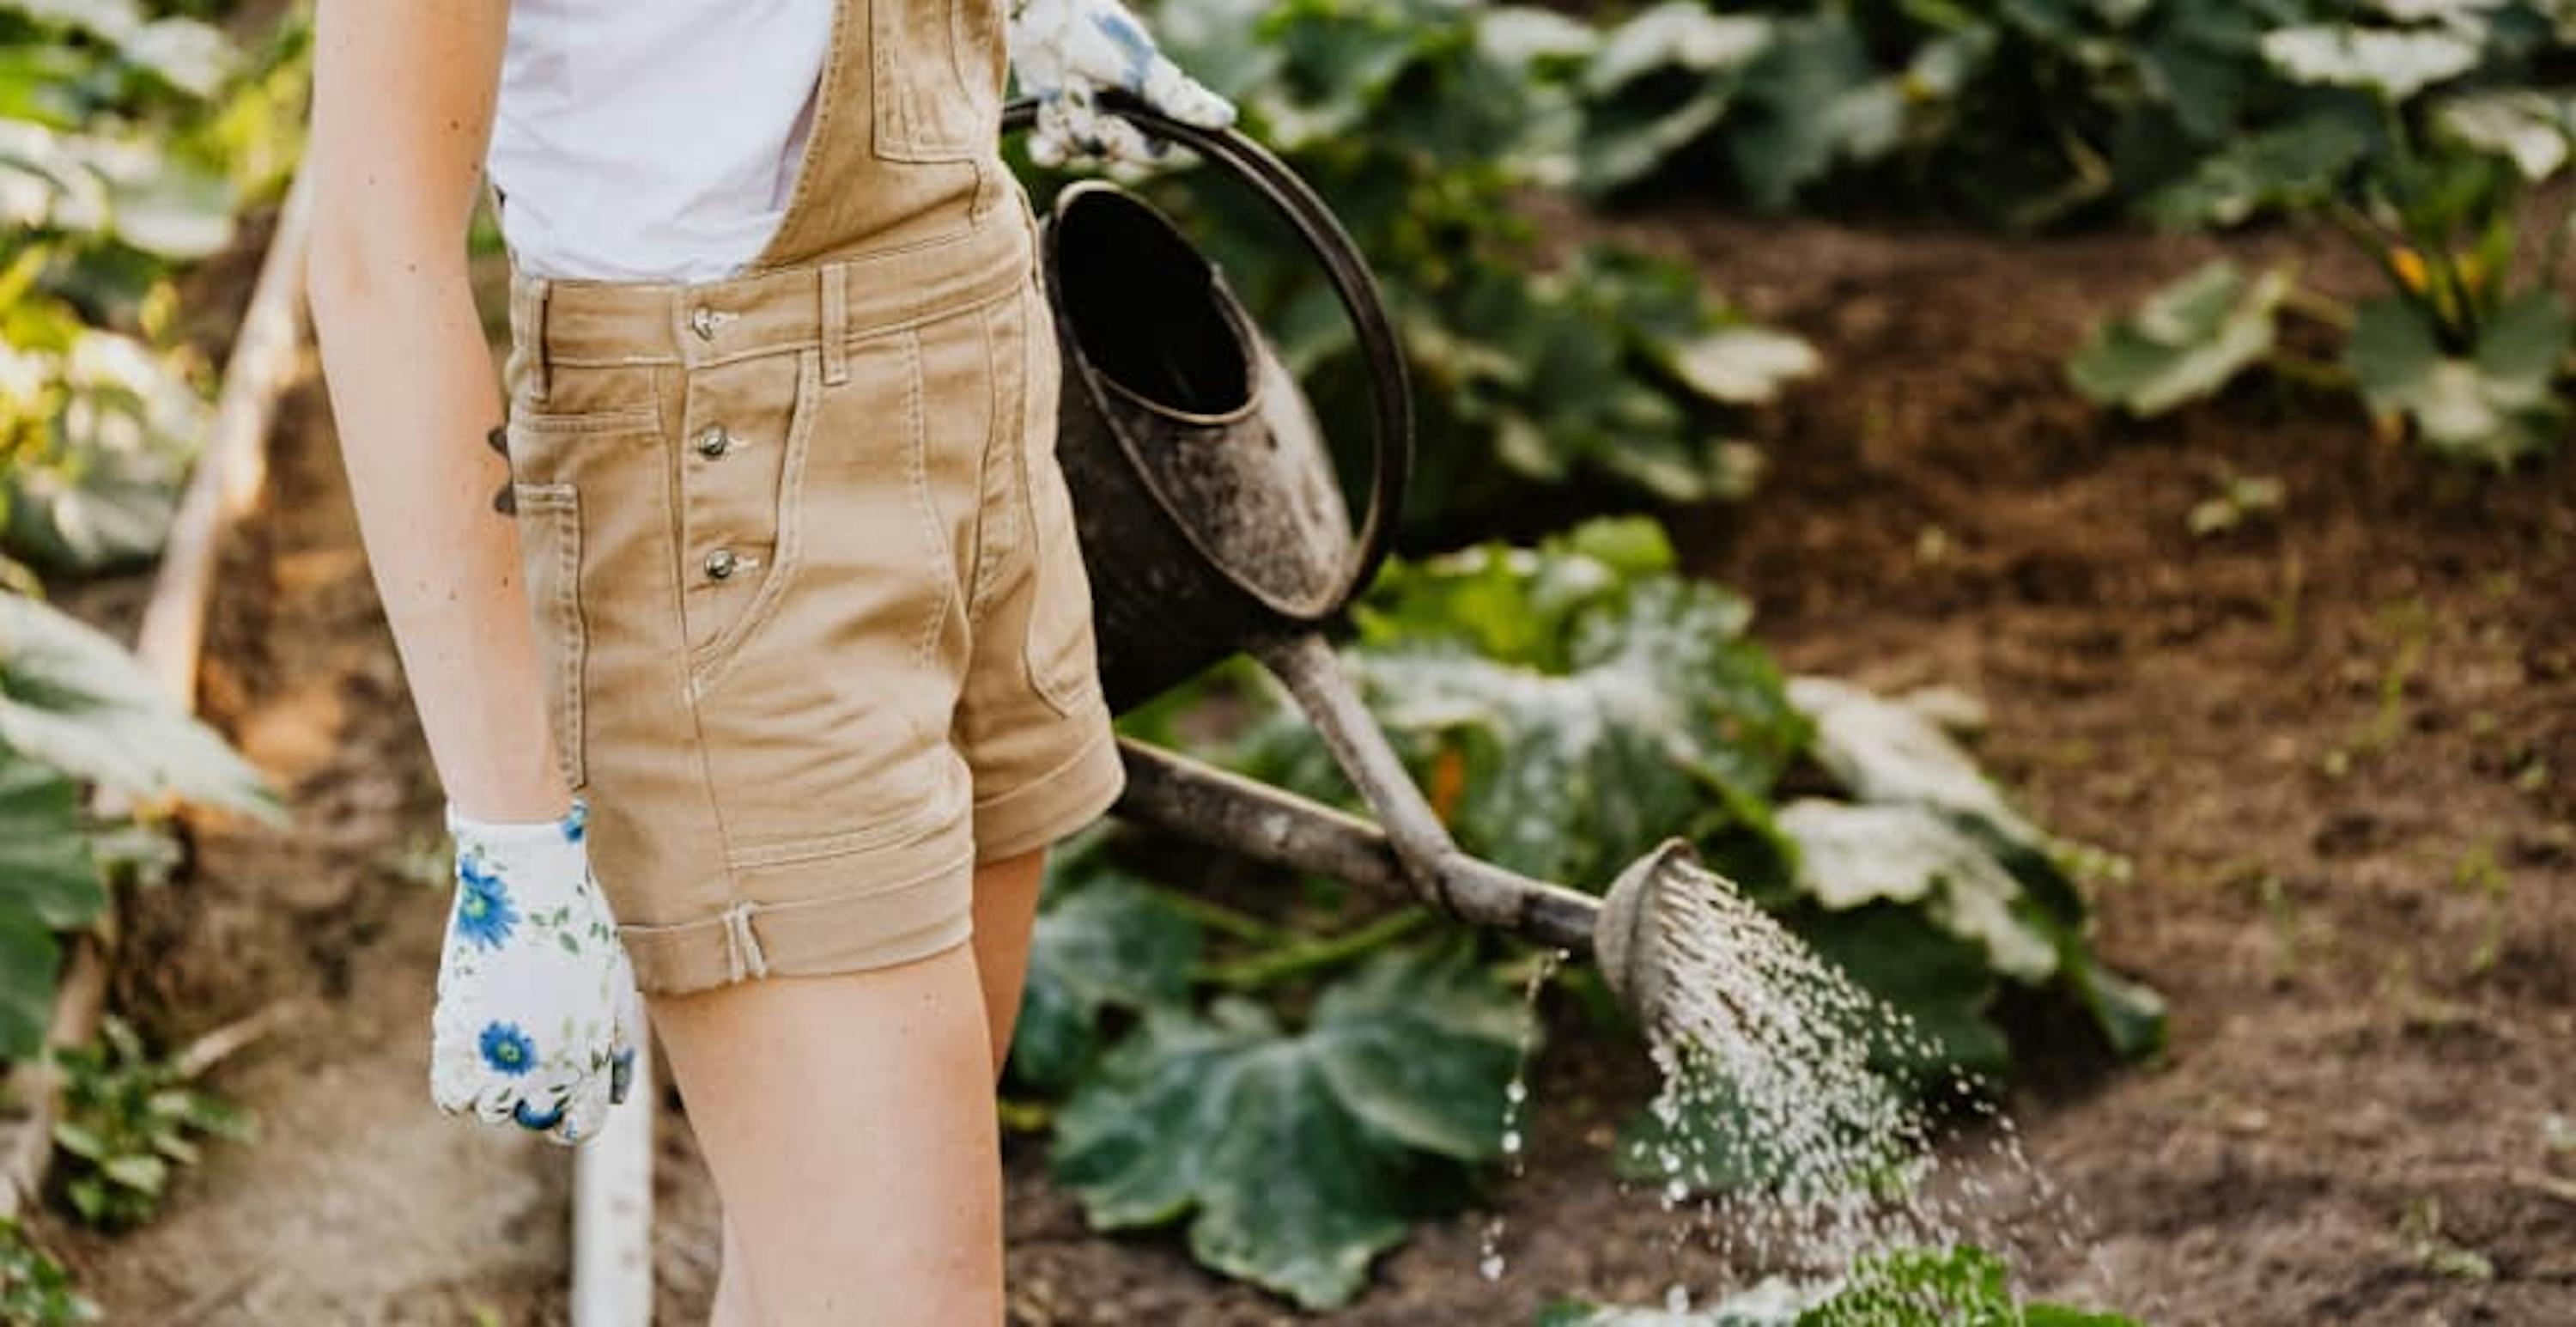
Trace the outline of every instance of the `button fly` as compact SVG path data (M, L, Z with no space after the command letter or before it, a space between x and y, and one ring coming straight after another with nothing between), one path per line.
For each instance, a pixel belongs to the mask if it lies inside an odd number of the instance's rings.
M707 555L703 564L706 574L711 578L720 580L729 577L736 569L739 562L738 556L732 549L718 548Z
M733 448L736 442L722 425L711 425L700 433L696 441L696 449L701 455L711 458L721 457Z

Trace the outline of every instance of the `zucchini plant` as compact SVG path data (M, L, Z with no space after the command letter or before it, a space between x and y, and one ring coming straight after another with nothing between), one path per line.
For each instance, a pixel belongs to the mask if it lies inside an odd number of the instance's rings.
M2576 319L2556 285L2576 213L2554 201L2551 222L2535 237L2518 224L2534 209L2534 190L2564 172L2576 131L2576 92L2544 90L2524 82L2525 67L2553 43L2528 29L2532 14L2510 3L2392 5L2370 20L2296 24L2266 32L2260 48L2278 78L2363 99L2370 112L2332 153L2315 152L2295 187L2277 181L2263 201L2282 210L2320 216L2366 256L2385 283L2380 293L2352 307L2303 285L2288 265L2253 274L2221 260L2178 280L2129 315L2105 321L2070 364L2073 382L2094 400L2148 416L2211 394L2243 372L2266 365L2306 382L2353 392L2391 432L2408 432L2442 456L2500 469L2552 449L2565 429L2568 360ZM2286 316L2312 320L2343 343L2339 359L2320 364L2284 346L2277 324Z
M1681 833L1861 984L1908 1014L1937 1049L1881 1068L1929 1083L2008 1073L2011 1047L1993 1012L2007 986L2079 1010L2120 1054L2147 1054L2161 1040L2162 1008L2153 993L2113 974L2092 954L2076 874L2096 859L2033 826L1918 709L1825 679L1785 677L1751 635L1744 602L1716 586L1683 578L1659 524L1630 517L1591 521L1530 547L1492 544L1392 563L1358 605L1343 660L1429 800L1465 849L1512 868L1592 890L1665 835ZM1316 1308L1347 1302L1414 1219L1458 1210L1499 1157L1508 1083L1537 1032L1520 997L1548 958L1517 943L1442 926L1422 908L1354 899L1335 881L1257 884L1124 830L1059 856L1037 927L1027 1005L1009 1068L1016 1120L1053 1130L1053 1168L1099 1229L1181 1226L1200 1261ZM1129 733L1175 744L1222 728L1222 760L1248 775L1358 809L1319 739L1262 675L1238 661L1125 717ZM1595 975L1577 969L1562 979L1606 1011ZM1758 1176L1685 1175L1707 1187L1761 1182ZM1605 1011L1601 1031L1625 1040L1635 1031Z

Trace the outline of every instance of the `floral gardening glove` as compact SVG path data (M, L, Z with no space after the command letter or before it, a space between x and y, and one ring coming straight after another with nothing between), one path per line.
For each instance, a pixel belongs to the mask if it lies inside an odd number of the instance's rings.
M1150 138L1133 123L1096 105L1096 93L1111 87L1135 94L1160 114L1197 127L1221 130L1235 118L1235 106L1183 72L1158 50L1135 16L1118 0L1008 0L1008 53L1021 91L1040 101L1028 145L1031 159L1041 166L1057 166L1090 154L1135 168L1167 159L1173 147L1166 139Z
M512 1123L567 1145L596 1135L610 1105L625 1099L632 1068L632 976L608 906L590 871L583 835L588 806L577 797L567 815L556 821L496 823L471 819L446 806L446 826L454 844L457 887L438 974L433 1022L431 1088L439 1109L493 1123Z

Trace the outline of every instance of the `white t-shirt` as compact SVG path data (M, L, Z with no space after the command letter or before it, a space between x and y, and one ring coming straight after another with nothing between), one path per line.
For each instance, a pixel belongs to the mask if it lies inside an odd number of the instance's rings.
M831 39L833 0L511 0L506 47L486 167L502 198L501 231L520 267L533 275L564 278L697 281L733 276L761 249L784 217Z

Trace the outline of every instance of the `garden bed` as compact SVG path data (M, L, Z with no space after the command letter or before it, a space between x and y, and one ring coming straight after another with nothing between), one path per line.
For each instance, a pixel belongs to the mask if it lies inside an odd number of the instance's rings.
M2247 388L2153 426L2110 423L2066 388L2060 364L2092 317L2187 269L2215 246L2117 236L2054 243L1726 220L1680 212L1621 224L1627 237L1694 258L1716 286L1820 347L1830 370L1759 421L1771 473L1753 501L1671 520L1695 567L1754 597L1758 635L1788 663L1894 688L1938 681L1981 695L1993 713L1982 753L2046 824L2133 858L2135 882L2099 893L2099 947L2118 968L2154 979L2172 1003L2171 1051L2144 1069L2024 1056L2036 1079L2014 1102L2032 1152L2091 1219L2101 1275L2038 1230L2014 1261L2039 1289L2073 1284L2155 1323L2536 1322L2576 1319L2576 1072L2576 952L2576 536L2576 466L2491 481L2377 440L2348 405ZM115 1001L168 1045L283 999L310 1000L309 1015L219 1070L216 1085L262 1117L260 1143L212 1148L156 1223L118 1241L71 1236L69 1260L115 1320L165 1322L553 1320L561 1316L569 1163L563 1152L440 1120L426 1103L427 1017L444 882L434 874L437 792L363 562L318 387L289 398L267 505L229 552L215 606L202 709L290 794L304 837L201 822L188 879L133 896ZM1496 1185L1510 1273L1490 1286L1476 1269L1481 1214L1424 1230L1334 1322L1523 1323L1556 1296L1655 1302L1676 1277L1705 1295L1722 1281L1648 1192L1622 1190L1607 1166L1612 1127L1649 1087L1644 1064L1555 1008L1560 1037L1538 1064L1529 1172ZM1025 1138L1010 1154L1012 1303L1024 1323L1258 1323L1292 1316L1279 1300L1199 1271L1172 1241L1094 1238ZM675 1116L666 1122L658 1273L666 1321L702 1318L717 1251L713 1199ZM2206 538L2188 526L2229 474L2279 479L2283 504Z

